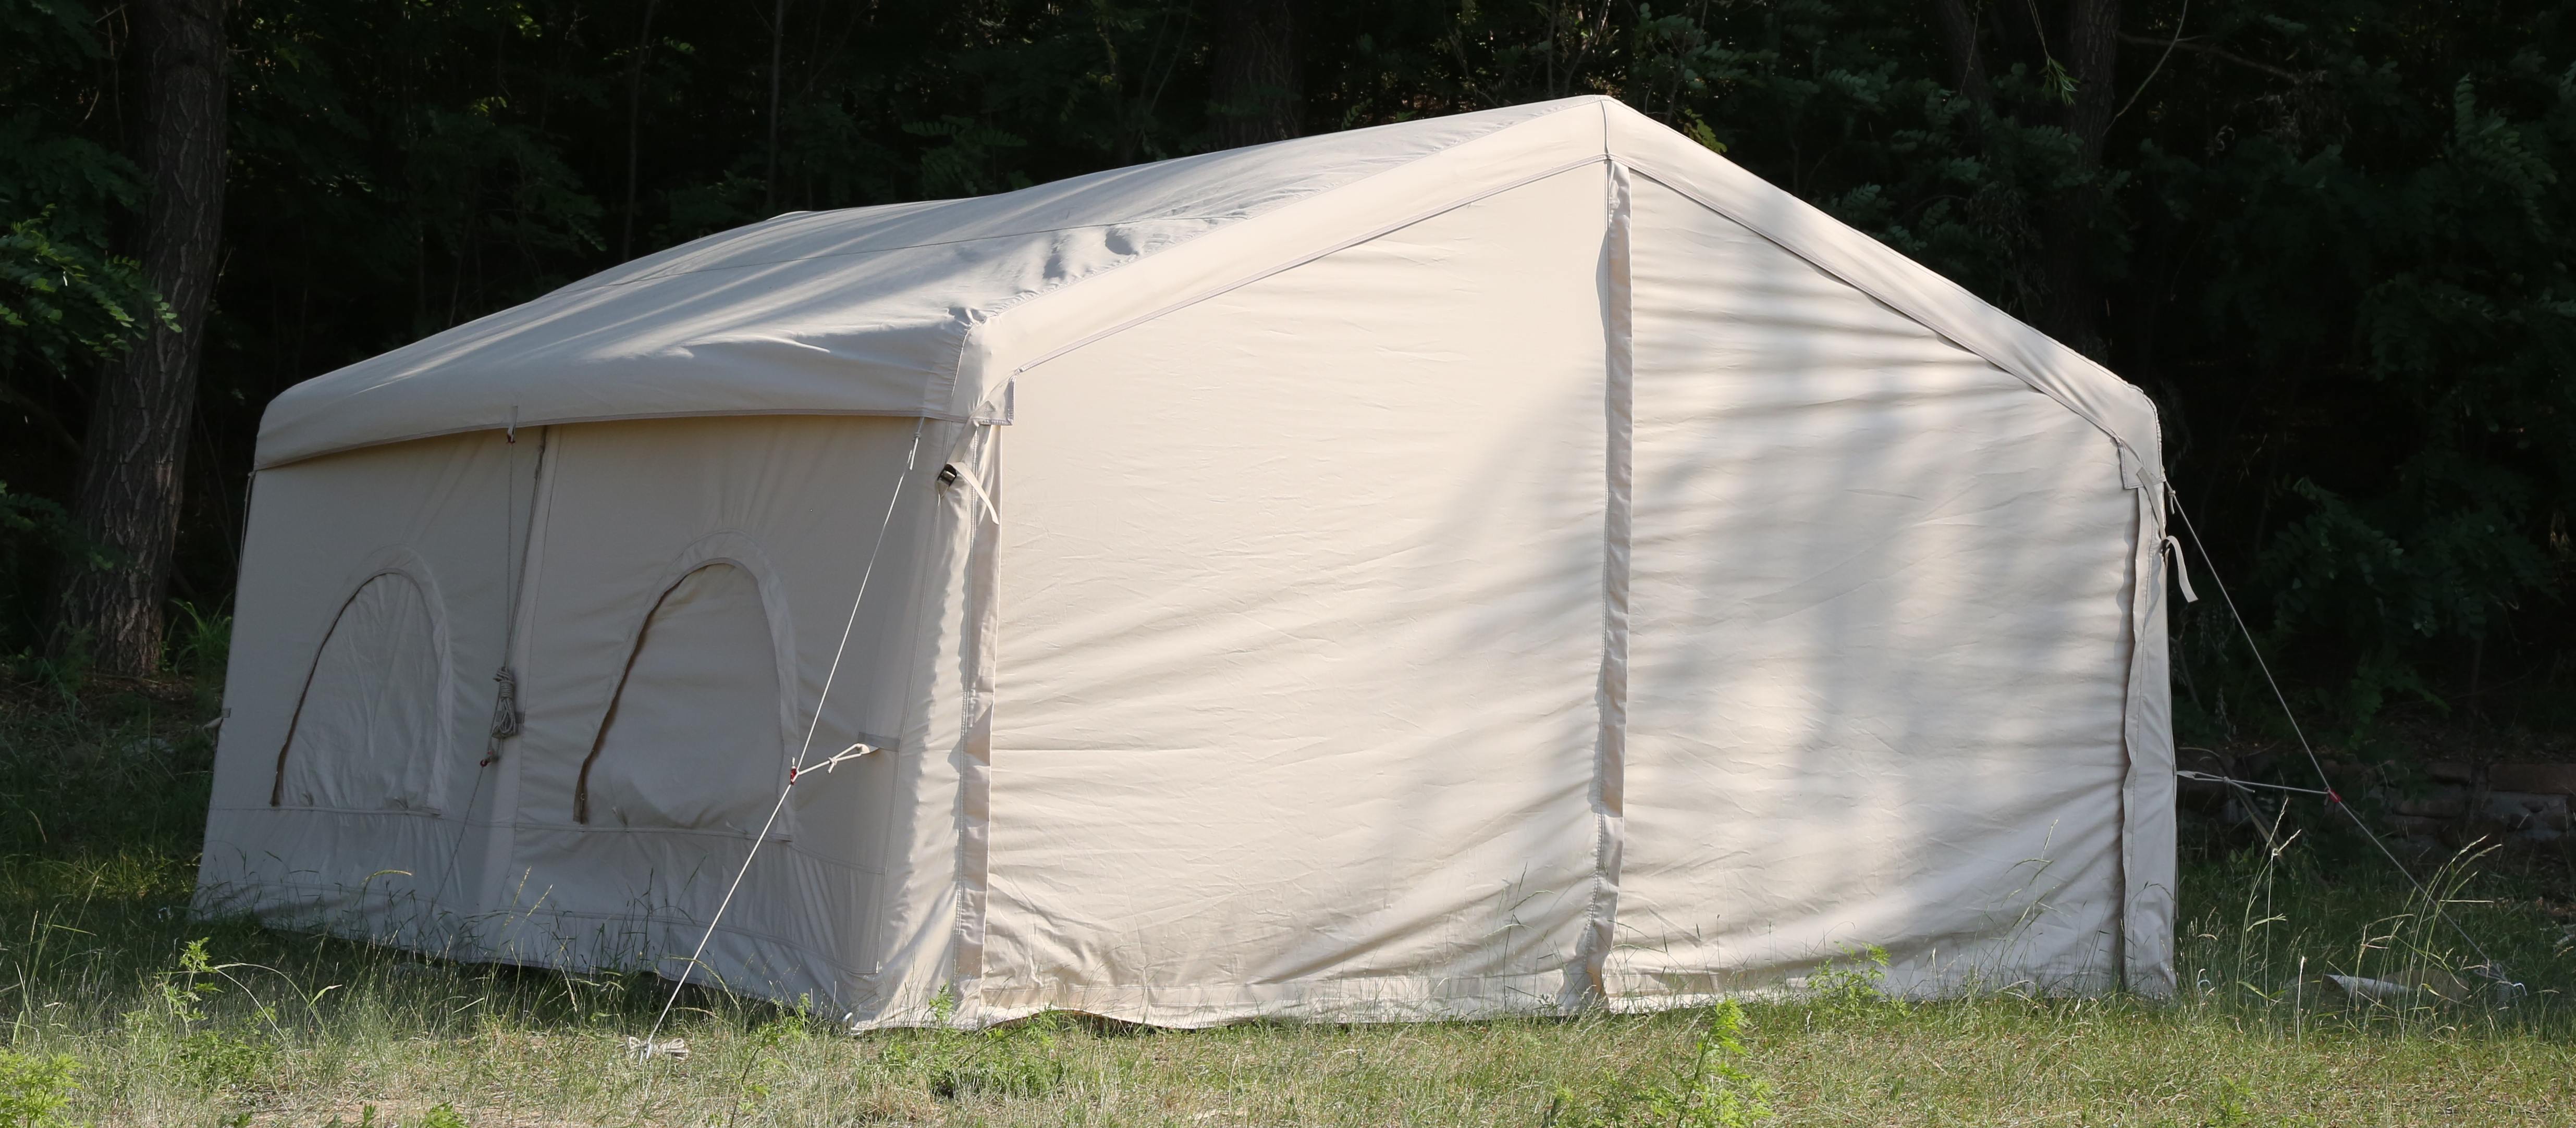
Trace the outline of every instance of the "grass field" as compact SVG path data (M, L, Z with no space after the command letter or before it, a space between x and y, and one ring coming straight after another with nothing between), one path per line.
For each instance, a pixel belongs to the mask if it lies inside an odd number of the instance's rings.
M985 1033L910 1031L848 1037L823 1020L693 989L677 1019L690 1056L639 1064L626 1050L663 999L659 980L637 975L571 975L425 962L403 953L187 916L209 755L203 695L175 687L69 696L19 688L0 697L0 1013L10 1022L0 1060L0 1125L736 1125L879 1123L1174 1125L1289 1124L2275 1125L2576 1125L2576 954L2565 941L2576 914L2566 853L2491 855L2448 875L2455 915L2526 988L2510 1007L2476 987L2455 1003L2417 992L2359 1005L2321 978L2329 972L2437 982L2473 960L2405 885L2343 846L2210 849L2186 871L2181 999L2048 1000L2006 990L1964 1000L1910 1003L1878 997L1861 962L1808 998L1711 1012L1375 1027L1248 1025L1198 1032L1152 1031L1057 1015Z

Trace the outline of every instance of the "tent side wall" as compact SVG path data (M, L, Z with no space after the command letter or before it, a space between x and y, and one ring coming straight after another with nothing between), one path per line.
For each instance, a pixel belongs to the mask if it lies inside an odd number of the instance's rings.
M1593 98L1127 171L989 201L783 221L709 244L763 274L662 272L655 284L568 291L281 397L263 442L201 892L207 907L535 964L632 964L686 953L761 821L760 801L811 724L823 755L852 740L893 746L799 787L707 961L734 988L833 999L869 1022L928 1022L952 985L975 1021L1058 1005L1183 1026L1250 1015L1391 1019L1569 1007L1597 991L1641 1007L1772 981L1854 944L1888 945L1910 983L2012 974L2056 986L2170 988L2173 860L2160 467L2152 407L2132 387L1948 282L1615 102ZM499 667L516 670L529 728L479 766ZM448 427L498 427L532 404L555 426L348 447ZM871 574L874 532L913 435L924 443ZM861 576L873 586L837 676L831 660ZM1010 418L1016 429L832 412ZM1060 203L1102 223L1020 223ZM804 713L834 677L830 715Z
M954 634L956 586L946 544L954 525L934 473L959 427L871 417L733 417L557 427L527 592L526 729L505 762L513 824L486 881L484 947L519 963L634 966L683 958L696 944L757 833L768 838L708 951L706 966L736 988L861 1006L881 948L889 884L905 881L915 786L953 796L955 785L914 775L951 757L954 737L934 735L932 653ZM812 727L811 763L859 742L903 753L871 755L799 781L777 823L768 823L788 766ZM833 664L863 573L870 587L836 671ZM811 711L830 677L829 713L816 726Z
M272 921L434 945L453 927L459 886L470 891L485 842L466 828L490 706L491 671L503 664L505 585L516 540L510 515L525 517L536 467L534 434L513 446L497 431L376 447L263 471L256 479L239 585L198 902L209 911L256 911Z
M2169 816L2124 808L2137 715L2163 708L2131 640L2161 624L2138 535L2142 498L2112 438L2065 403L1655 180L1599 163L1505 192L1126 329L1021 376L1006 458L1013 499L1002 559L1002 696L992 757L988 915L976 998L988 1019L1054 1006L1181 1026L1255 1015L1393 1019L1565 1007L1597 989L1621 1006L1656 1007L1778 981L1863 945L1890 948L1898 985L1934 989L1997 976L2077 989L2114 985L2167 920L2137 920L2133 832Z
M981 978L968 993L988 1019L1054 1006L1182 1027L1253 1015L1423 1018L1571 1005L1588 990L1581 967L1600 831L1592 808L1604 607L1606 374L1601 277L1607 170L1597 162L1521 187L1256 282L1092 345L1021 378L1017 422L1002 435L1007 484L998 712L992 757L988 915Z
M887 954L950 931L958 700L958 655L964 510L934 479L941 461L977 444L958 426L881 418L752 417L568 425L537 435L524 430L515 449L492 432L364 450L263 471L244 583L243 632L227 696L246 723L227 725L204 883L210 905L529 965L678 969L768 817L827 675L835 684L809 762L859 741L898 752L866 755L798 783L706 957L705 968L733 988L867 1009L881 1004ZM317 627L370 559L430 557L441 582L438 618L467 643L448 646L441 675L452 687L444 805L436 812L318 812L299 794L272 808L259 761L274 757L287 685L314 654ZM512 659L526 726L491 767L478 767L511 596L503 564L525 558ZM378 748L348 739L316 745L314 756L363 764ZM870 587L836 675L833 661L863 573ZM386 869L415 873L387 897L382 875L353 906L351 892ZM440 922L436 929L407 931L396 910ZM916 432L923 449L903 474Z
M1874 944L1890 951L1892 987L1935 991L1973 980L2092 991L2119 984L2122 818L2135 510L2113 441L2056 400L1650 176L1633 180L1634 471L1624 853L1609 991L1627 1006L1672 1005L1740 986L1769 984Z
M2173 816L2175 782L2166 633L2166 501L2158 420L2152 400L2099 365L1979 299L1961 287L1623 105L1603 103L1610 150L1624 166L1726 217L2020 379L2102 430L2121 449L2120 479L2133 504L2128 663L2123 730L2125 765L2121 794L2119 978L2131 990L2158 996L2174 990L2173 939L2177 876Z

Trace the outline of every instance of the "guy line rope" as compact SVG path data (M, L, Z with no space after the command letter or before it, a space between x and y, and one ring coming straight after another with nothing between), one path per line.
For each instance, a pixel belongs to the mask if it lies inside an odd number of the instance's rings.
M774 825L803 770L860 611L904 485L915 468L924 420L918 418L902 470L898 473L806 733L769 814L758 832L640 1049L640 1057L648 1059L662 1048L658 1036ZM2324 796L2328 806L2342 811L2429 905L2433 913L2451 926L2483 961L2476 971L2505 989L2517 987L2465 927L2443 909L2443 900L2427 888L2337 792L2255 640L2175 491L2167 484L2167 496L2202 557L2209 575L2324 789L2320 790L2254 783L2192 771L2176 772L2182 778ZM841 763L877 751L861 742L830 757L816 766L827 772Z
M2321 795L2329 808L2341 811L2427 903L2432 914L2451 926L2476 954L2481 962L2473 970L2497 985L2501 1001L2509 1002L2521 989L2466 928L2445 910L2443 899L2426 886L2337 791L2320 758L2311 745L2245 621L2224 584L2207 549L2169 482L2165 488L2171 507L2201 555L2210 578L2272 692L2321 785L2322 790L2253 783L2200 772L2177 771L2181 778L2218 782L2239 788L2259 787L2286 792Z
M759 852L805 766L804 762L820 724L886 536L906 482L916 465L925 419L918 417L903 467L896 478L841 635L800 748L791 762L772 810L754 838L742 864L731 881L640 1049L639 1060L651 1058L664 1047L656 1040ZM860 742L816 765L827 771L841 763L877 750Z

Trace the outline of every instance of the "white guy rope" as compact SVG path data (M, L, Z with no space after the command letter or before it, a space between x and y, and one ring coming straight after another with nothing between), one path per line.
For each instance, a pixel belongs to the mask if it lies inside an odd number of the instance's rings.
M2444 901L2415 877L2410 869L2336 790L2319 757L2304 734L2286 697L2270 670L2252 633L2230 596L2201 537L2168 482L2165 490L2172 508L2202 555L2209 577L2233 619L2322 786L2328 807L2341 810L2429 905L2432 913L2450 925L2483 961L2478 973L2504 988L2519 989L2465 927L2444 909Z
M648 1059L656 1055L658 1034L685 987L759 851L784 808L817 731L871 579L874 565L881 551L904 486L916 464L922 431L927 419L918 417L903 469L898 473L836 649L817 700L808 729L772 808L683 969L640 1050L640 1058Z
M500 664L495 674L496 696L486 753L478 764L474 785L462 814L439 885L429 904L437 911L456 874L463 839L471 834L471 821L491 766L498 761L501 740L520 733L521 715L516 704L516 675L512 665L516 626L538 499L536 479L542 476L550 430L539 430L535 465L530 478L530 504L524 524L517 508L516 488L518 482L517 409L513 407L511 423L505 433L506 454L503 568L505 615Z
M2331 795L2329 791L2247 781L2225 776L2188 770L2180 770L2175 773L2180 778L2203 782L2216 783L2241 788L2252 788L2322 796Z

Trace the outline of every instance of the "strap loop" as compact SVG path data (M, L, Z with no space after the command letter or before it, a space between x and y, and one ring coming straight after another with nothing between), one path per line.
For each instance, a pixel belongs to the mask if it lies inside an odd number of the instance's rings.
M2175 577L2186 603L2192 603L2198 600L2191 584L2182 548L2177 538L2168 534L2163 541L2163 550L2171 556Z
M997 527L1001 522L1001 515L989 496L978 480L952 464L945 464L937 476L938 482L943 485L962 485L980 502Z

